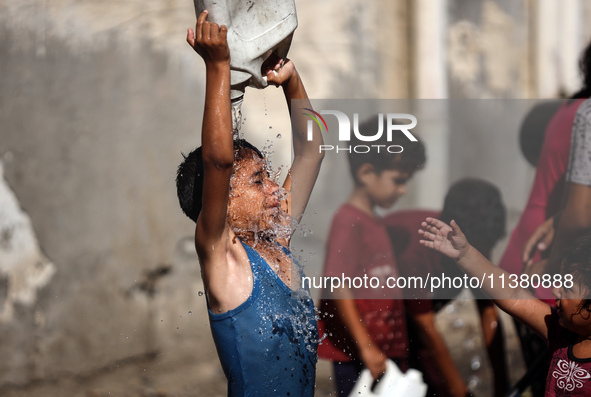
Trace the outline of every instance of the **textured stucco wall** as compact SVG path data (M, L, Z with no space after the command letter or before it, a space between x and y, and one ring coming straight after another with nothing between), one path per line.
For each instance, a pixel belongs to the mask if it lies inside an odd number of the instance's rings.
M4 173L0 189L0 200L10 196L12 212L31 222L26 231L36 243L23 253L22 272L0 256L0 387L71 374L88 374L114 363L158 350L167 370L173 371L189 363L204 363L201 373L222 380L215 355L207 323L198 265L192 245L193 225L179 212L174 191L175 170L181 156L199 144L205 73L201 61L184 42L186 28L194 24L194 8L189 0L103 2L96 0L31 0L27 2L0 0L0 156ZM402 98L417 95L418 87L436 88L437 93L456 98L516 98L537 96L539 71L533 63L532 1L450 0L433 14L442 30L440 40L429 41L433 26L416 26L417 13L428 11L407 0L297 0L299 22L290 53L312 98ZM483 176L502 183L515 215L528 193L532 172L520 158L510 132L483 135L474 127L471 133L454 135L440 143L436 128L424 133L439 173L428 174L398 207L403 209L423 202L439 203L449 181L468 175ZM274 166L290 162L289 120L280 89L270 88L262 91L246 90L243 131L258 147L266 147ZM421 36L427 56L441 43L437 64L423 61L414 44ZM0 218L0 254L6 229L5 218ZM591 32L583 23L580 34L586 38ZM590 5L581 2L585 15L591 15ZM16 292L28 289L25 300ZM419 195L433 194L421 202Z
M5 29L2 33L2 91L0 95L2 128L1 151L10 153L10 161L6 161L5 173L21 204L30 216L42 247L56 267L56 275L42 291L36 305L38 311L22 310L7 324L0 325L9 329L21 322L33 322L43 317L29 332L38 332L39 355L27 354L26 361L33 361L34 375L53 376L63 371L84 371L118 358L143 352L152 347L149 337L153 324L147 324L148 301L137 288L146 277L146 272L171 263L175 245L189 230L182 227L188 225L176 210L173 179L180 148L188 146L191 132L199 118L191 107L192 94L200 89L199 82L183 78L182 68L170 64L167 56L152 47L148 41L134 49L115 43L83 53L77 52L57 38L46 38L44 42L45 53L39 56L33 47L13 45L17 39ZM18 372L17 380L2 371L3 380L24 381L27 372ZM14 336L27 346L30 337L26 331Z

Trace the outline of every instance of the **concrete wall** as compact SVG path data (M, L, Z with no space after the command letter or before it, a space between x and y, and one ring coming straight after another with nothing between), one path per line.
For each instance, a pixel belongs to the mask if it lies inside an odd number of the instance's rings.
M143 360L156 350L171 372L188 363L216 363L208 327L198 265L192 245L193 224L180 213L174 191L175 169L182 155L198 145L204 86L202 61L184 44L185 29L195 23L191 1L102 2L66 0L34 0L23 2L0 0L0 157L3 164L0 199L12 200L11 218L0 218L0 262L0 391L42 380L91 374L123 360ZM531 1L447 1L444 7L403 0L297 1L299 24L289 56L295 61L312 98L401 98L413 96L472 98L536 97L541 90L532 48L536 38L532 23L536 10ZM506 182L507 169L490 166L475 167L469 157L457 162L455 152L468 150L453 143L464 138L436 128L436 118L424 128L432 169L426 170L400 207L439 204L449 182L474 170L506 184L514 212L527 194L531 174L514 150L503 161L518 171ZM273 166L290 162L289 122L280 90L270 88L263 91L246 91L243 132L271 154ZM29 244L8 261L5 247L11 247L14 227L13 218L26 226ZM477 160L499 137L475 135L470 149ZM589 36L588 28L581 28L576 37ZM218 368L205 374L222 379ZM591 10L584 1L580 5L588 16Z
M56 274L40 293L34 306L16 311L12 319L0 325L3 335L14 334L2 347L21 359L2 361L1 381L22 382L38 376L53 377L65 372L88 371L111 361L159 347L153 337L155 324L149 324L150 299L142 288L147 273L171 265L177 242L191 231L189 225L176 210L174 191L175 165L180 158L181 148L197 144L195 130L200 118L191 103L194 93L201 89L199 80L185 78L189 73L146 40L134 49L118 41L116 33L108 33L111 43L80 54L56 37L46 37L43 44L44 53L39 56L34 46L15 45L18 39L9 29L2 30L2 91L0 95L2 128L1 150L4 155L6 179L30 217L44 252L55 265ZM36 349L36 355L26 351L28 347ZM26 349L12 349L22 344Z

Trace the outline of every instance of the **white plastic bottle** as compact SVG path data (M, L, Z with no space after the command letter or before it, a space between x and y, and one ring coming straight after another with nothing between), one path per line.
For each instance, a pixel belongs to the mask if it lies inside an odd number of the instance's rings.
M233 104L241 103L246 85L258 88L263 88L268 85L261 72L262 63L276 50L278 57L285 58L289 49L293 33L297 26L297 18L294 0L194 0L195 9L198 17L204 9L208 11L208 21L222 25L226 25L228 29L228 41L231 57L231 95Z
M348 397L424 397L427 392L427 386L423 380L422 373L415 369L408 369L406 373L403 373L394 362L389 359L386 362L386 371L372 391L373 382L373 377L368 369L363 369L355 386Z

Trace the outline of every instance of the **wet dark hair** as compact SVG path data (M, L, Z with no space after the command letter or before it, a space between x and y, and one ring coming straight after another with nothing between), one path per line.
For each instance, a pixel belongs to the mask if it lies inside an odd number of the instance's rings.
M591 236L585 236L580 238L569 248L564 253L561 265L561 272L563 275L572 274L574 280L578 282L587 289L587 296L582 299L581 310L586 308L588 312L591 312Z
M410 140L400 131L393 132L391 141L387 141L386 126L384 125L384 130L382 136L377 141L369 142L365 142L358 139L352 131L350 144L351 148L358 145L382 145L378 153L376 150L372 150L367 153L355 153L352 149L348 156L350 168L350 170L354 180L357 182L356 173L363 164L370 163L374 169L378 174L385 170L398 170L403 172L412 173L423 168L426 161L425 147L421 140L415 142ZM359 125L359 131L368 134L373 133L378 131L379 116L375 115ZM395 145L403 147L402 153L389 153L385 148ZM418 138L415 132L412 135Z
M183 153L184 160L178 167L176 179L177 194L182 212L196 223L202 206L203 180L203 169L202 146L190 152L186 157ZM241 159L246 151L241 149L249 149L255 152L258 157L262 158L264 157L258 149L244 139L239 139L234 141L234 153L235 161Z
M571 97L574 98L587 98L591 97L591 41L582 53L579 62L579 67L581 74L583 78L583 84L581 89Z
M499 189L490 183L479 179L463 179L453 184L446 195L441 216L441 220L449 224L452 219L459 225L469 241L481 243L478 249L490 251L499 240L505 236L506 219L506 212Z

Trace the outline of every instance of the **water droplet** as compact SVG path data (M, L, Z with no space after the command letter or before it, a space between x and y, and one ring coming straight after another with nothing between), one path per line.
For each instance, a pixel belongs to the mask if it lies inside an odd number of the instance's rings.
M161 323L162 322L165 320L161 319Z
M203 296L204 293L202 291L198 291L198 296Z
M194 314L192 313L194 312L190 311L187 313L192 316Z
M476 346L475 339L477 338L471 338L466 340L465 340L463 344L465 349L468 350L473 350Z
M480 369L481 365L480 358L479 356L475 356L473 357L472 357L470 362L470 366L473 371Z
M464 320L460 318L456 319L455 319L453 323L453 327L457 329L463 327L464 325Z
M277 134L276 138L279 139L281 139L282 135L281 134Z
M242 101L240 101L233 104L232 105L232 119L233 131L234 139L236 139L241 138L240 133L240 128L242 124L242 115L241 111Z
M474 375L473 375L468 378L468 383L467 385L469 389L473 389L477 387L480 383L480 379L478 376Z

